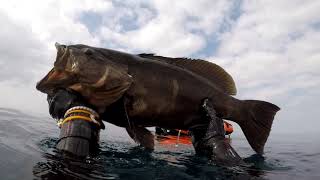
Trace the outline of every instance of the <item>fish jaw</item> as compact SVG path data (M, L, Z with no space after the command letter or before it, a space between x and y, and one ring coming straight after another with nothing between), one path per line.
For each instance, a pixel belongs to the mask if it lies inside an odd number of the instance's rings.
M54 93L55 89L62 88L67 88L75 83L75 78L71 73L53 68L44 78L37 83L36 88L38 90L49 95L50 95Z

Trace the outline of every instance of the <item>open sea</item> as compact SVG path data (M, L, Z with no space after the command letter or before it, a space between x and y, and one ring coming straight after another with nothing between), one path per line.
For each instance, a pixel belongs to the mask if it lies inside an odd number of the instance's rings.
M231 143L234 148L245 161L248 165L233 167L225 167L216 165L212 163L205 158L196 156L192 145L179 144L177 147L175 144L163 145L157 142L155 152L149 152L145 151L131 140L125 131L110 124L106 124L106 130L101 132L100 149L95 154L83 161L79 161L64 159L60 157L55 148L59 131L54 120L48 117L37 117L17 111L12 109L0 108L0 180L52 179L153 179L235 179L320 179L320 143L319 136L305 133L303 135L299 134L285 134L279 135L271 134L266 146L264 157L260 157L254 154L243 135L231 135ZM234 131L240 131L238 128Z

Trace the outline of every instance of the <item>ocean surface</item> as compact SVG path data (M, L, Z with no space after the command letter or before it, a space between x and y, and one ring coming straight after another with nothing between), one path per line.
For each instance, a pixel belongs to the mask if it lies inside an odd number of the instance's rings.
M247 163L245 166L229 167L225 167L213 164L205 158L196 156L192 146L183 144L170 144L164 145L156 141L156 148L154 152L149 152L145 151L134 143L128 136L125 131L110 124L106 124L107 128L101 132L101 138L100 149L94 154L83 161L78 161L61 158L55 148L59 131L54 120L48 117L37 117L11 109L0 108L0 180L59 179L176 179L280 179L320 179L320 141L318 136L306 133L296 134L295 133L278 135L272 133L266 145L264 157L256 156L249 146L243 135L231 135L231 143L235 149Z

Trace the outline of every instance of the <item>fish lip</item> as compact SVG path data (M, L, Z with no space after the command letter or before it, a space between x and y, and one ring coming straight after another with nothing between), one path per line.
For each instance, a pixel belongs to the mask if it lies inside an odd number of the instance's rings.
M37 81L36 88L36 89L42 92L44 92L44 89L43 91L41 80L38 82Z
M75 79L73 75L67 72L63 71L62 73L65 73L62 77L58 77L58 79L54 79L54 80L51 79L53 74L58 71L55 69L57 68L52 68L49 73L36 84L36 89L39 90L39 91L47 94L50 95L54 94L55 90L61 88L66 88L70 86L71 85L75 84L74 81ZM57 75L59 76L59 74Z
M46 89L48 88L44 88L45 84L48 80L50 75L53 73L54 69L53 67L46 76L42 78L38 83L37 81L36 88L36 89L44 93L46 93L45 90Z
M47 85L49 84L45 85L48 87L44 88L43 86L44 86L42 82L43 81L39 81L38 83L37 81L36 89L43 93L48 94L50 96L52 96L54 94L56 87L55 89L53 85Z

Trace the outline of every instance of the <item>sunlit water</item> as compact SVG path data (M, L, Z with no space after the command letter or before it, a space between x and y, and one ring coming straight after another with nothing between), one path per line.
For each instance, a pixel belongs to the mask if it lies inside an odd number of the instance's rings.
M213 164L205 158L196 156L191 145L186 145L180 144L177 148L174 144L170 145L161 145L157 142L155 152L148 152L134 144L124 132L108 124L106 130L101 133L101 146L99 151L84 161L78 161L61 158L55 149L56 144L59 131L53 120L47 117L36 117L13 110L0 108L0 180L19 179L320 179L320 142L317 136L313 135L271 135L265 150L265 158L255 156L244 137L240 136L233 136L231 142L232 145L248 164L246 166L230 167L224 167Z

